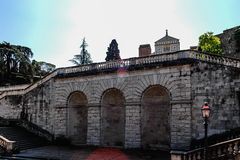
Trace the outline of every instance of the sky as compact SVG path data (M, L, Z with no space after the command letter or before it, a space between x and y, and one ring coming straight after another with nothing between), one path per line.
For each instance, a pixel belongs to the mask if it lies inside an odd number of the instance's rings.
M54 64L58 67L64 67L73 65L69 60L81 51L79 47L84 37L85 37L88 44L87 50L91 55L93 62L105 62L106 52L112 38L117 40L121 58L123 59L138 56L138 48L140 44L150 44L154 53L154 42L163 37L167 29L170 36L180 39L180 46L182 50L198 44L198 37L205 32L211 31L215 34L220 34L223 30L240 25L240 13L239 8L240 4L240 0L0 0L0 43L4 41L18 45L26 46L32 49L34 55L33 59L40 61L45 61Z

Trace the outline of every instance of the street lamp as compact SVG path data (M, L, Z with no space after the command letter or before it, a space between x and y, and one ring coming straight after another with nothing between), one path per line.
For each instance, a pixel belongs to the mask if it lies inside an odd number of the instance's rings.
M207 144L208 128L208 119L210 116L210 111L211 111L210 107L209 107L207 102L205 102L201 109L202 115L202 116L204 119L205 136L204 139L204 160L206 160L207 154L207 145L209 144Z

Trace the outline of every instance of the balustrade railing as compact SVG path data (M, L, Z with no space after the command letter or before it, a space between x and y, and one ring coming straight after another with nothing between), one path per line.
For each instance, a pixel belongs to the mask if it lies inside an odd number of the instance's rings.
M15 141L11 141L0 135L0 145L6 152L10 152L14 149Z
M33 84L23 89L10 90L6 90L0 93L0 99L4 98L5 96L16 95L22 95L27 93L35 88L49 80L57 75L58 71L57 73L58 69L54 71L40 80Z
M62 68L58 72L64 74L72 73L88 71L95 70L101 70L114 68L125 67L133 66L144 65L155 63L170 61L174 61L184 59L193 59L217 64L239 68L240 68L240 60L221 56L213 55L202 53L195 51L189 50L185 50L187 51L181 51L173 53L163 54L144 57L140 57L127 59L122 59L124 60L106 62L80 66L76 67Z
M0 99L1 99L6 96L11 95L20 95L25 94L30 91L49 80L57 75L73 73L85 72L90 71L98 71L116 68L116 69L119 68L123 67L127 68L131 66L131 67L142 66L150 64L159 63L165 62L178 61L186 59L190 59L194 60L207 62L227 66L238 68L240 68L240 60L238 59L231 58L220 56L207 54L192 50L184 50L182 51L175 52L173 53L161 54L144 57L138 57L126 59L115 61L104 62L78 66L74 67L59 68L54 71L37 82L23 89L13 90L8 91L6 90L0 93Z
M26 84L22 85L18 85L4 86L0 87L0 93L6 91L14 90L18 90L27 88L30 84Z
M212 145L207 148L207 160L217 160L222 159L226 160L230 159L234 159L234 157L239 156L240 152L240 138L235 138L237 139L234 139L219 143ZM204 158L203 149L205 148L200 148L198 149L197 149L186 152L172 151L171 153L172 157L171 160L203 160Z

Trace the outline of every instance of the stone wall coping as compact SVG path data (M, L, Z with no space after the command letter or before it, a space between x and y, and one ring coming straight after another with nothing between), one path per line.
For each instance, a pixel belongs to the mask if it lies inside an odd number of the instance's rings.
M77 66L71 67L59 68L55 70L37 82L31 85L24 89L7 91L0 92L0 99L4 98L5 96L16 95L22 95L27 93L53 78L54 77L69 74L77 73L81 73L83 74L87 72L89 72L106 71L110 69L114 69L116 70L120 68L137 67L144 67L144 65L148 65L153 66L157 64L158 66L160 63L166 63L166 64L166 65L170 65L172 63L167 63L165 62L178 62L181 60L189 60L196 61L194 60L200 61L222 65L236 68L240 68L240 59L226 57L222 56L212 55L207 53L203 53L198 51L192 50L183 50L175 52L162 54L158 54L144 57L134 57L132 58L115 61L104 62L98 63L94 63L86 65Z

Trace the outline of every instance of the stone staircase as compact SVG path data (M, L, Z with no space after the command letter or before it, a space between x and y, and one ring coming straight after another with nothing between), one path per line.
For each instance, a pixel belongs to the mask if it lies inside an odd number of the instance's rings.
M207 159L210 160L240 160L240 128L235 128L230 130L229 130L220 134L218 134L212 135L208 137L208 147L206 148L207 152ZM196 140L192 141L192 145L191 150L187 151L180 151L172 150L171 153L171 160L203 160L204 158L204 139L198 139L200 140Z
M49 144L49 142L43 138L40 137L33 134L22 128L15 126L17 127L9 126L3 126L5 127L0 127L0 135L1 135L9 140L14 141L15 141L16 144L15 145L16 149L20 150L24 150L32 148L34 148L42 146Z

